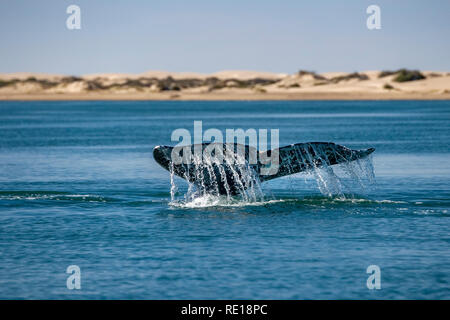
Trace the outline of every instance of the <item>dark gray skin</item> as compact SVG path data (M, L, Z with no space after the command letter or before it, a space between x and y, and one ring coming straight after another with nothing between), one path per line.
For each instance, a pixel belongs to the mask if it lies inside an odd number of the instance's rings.
M257 152L254 148L238 144L214 144L222 153L239 154L246 159L246 164L232 164L224 162L216 163L210 163L207 167L202 161L195 163L192 156L195 148L204 151L207 146L213 146L209 143L188 146L182 151L179 146L175 151L182 156L184 151L191 149L191 155L186 156L184 163L172 164L172 153L175 147L165 146L158 146L154 148L153 155L157 163L167 170L184 179L194 184L200 189L212 194L231 195L239 194L256 183L261 182L288 175L310 170L317 167L329 166L361 159L371 154L376 149L372 148L364 150L352 150L343 146L328 142L310 142L290 145L264 153L265 157L270 157L278 152L279 165L277 170L268 174L263 174L261 169L265 167L260 160L262 154ZM252 164L248 163L250 158L258 161L252 160ZM212 157L216 156L213 151Z

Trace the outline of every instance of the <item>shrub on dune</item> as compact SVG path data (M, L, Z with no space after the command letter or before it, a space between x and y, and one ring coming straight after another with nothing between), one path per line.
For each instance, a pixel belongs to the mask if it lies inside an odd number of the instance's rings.
M339 83L341 81L345 81L354 79L361 80L368 80L369 78L366 74L355 72L353 73L352 73L340 76L334 77L331 80L331 82L335 83Z
M398 82L403 82L421 80L426 78L421 72L417 70L399 69L400 70L392 71L382 71L378 76L378 78L382 78L387 76L396 75L393 80L393 81Z

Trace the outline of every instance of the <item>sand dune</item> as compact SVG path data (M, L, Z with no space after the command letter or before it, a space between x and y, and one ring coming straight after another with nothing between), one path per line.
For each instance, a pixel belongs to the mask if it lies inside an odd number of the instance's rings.
M188 72L177 73L161 71L149 71L138 74L107 73L78 76L69 76L53 74L19 73L0 74L0 100L85 100L96 99L119 100L164 100L169 99L192 100L244 100L265 99L269 100L338 99L450 99L450 72L422 71L422 72L406 70L380 73L380 71L368 71L348 73L342 72L318 73L302 71L290 75L265 72L230 70L207 74Z

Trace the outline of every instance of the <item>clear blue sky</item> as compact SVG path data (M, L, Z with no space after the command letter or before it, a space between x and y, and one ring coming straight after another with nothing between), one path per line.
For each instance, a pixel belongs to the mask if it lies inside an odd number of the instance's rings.
M450 0L372 0L310 0L306 1L266 0L169 0L39 0L1 0L0 5L0 72L42 72L72 74L81 74L103 72L125 72L136 73L152 70L211 72L227 69L238 69L293 73L299 69L319 71L350 71L376 69L393 69L401 67L450 71ZM366 28L366 7L374 3L381 7L382 30L371 31ZM81 7L81 30L71 31L66 28L66 7L74 3Z

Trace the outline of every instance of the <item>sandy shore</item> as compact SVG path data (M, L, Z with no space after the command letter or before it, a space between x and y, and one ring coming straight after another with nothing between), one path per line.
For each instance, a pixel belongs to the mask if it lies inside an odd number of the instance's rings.
M128 101L143 101L147 100L152 101L175 100L188 101L215 101L226 100L235 101L258 100L450 100L450 93L442 94L402 93L366 93L362 92L352 93L332 93L328 92L316 93L253 93L249 94L236 92L238 93L204 93L200 94L184 93L173 94L167 93L154 93L150 94L146 93L121 94L87 93L57 94L14 94L0 95L0 100L6 101L10 100L19 101L87 101L91 100Z
M379 71L368 71L356 73L327 73L317 74L313 72L301 71L291 75L249 71L223 71L212 74L186 73L171 73L159 71L153 71L140 74L96 74L77 77L60 75L23 73L9 74L0 74L0 100L198 100L348 100L450 100L450 73L430 71L416 72L421 76L407 81L398 81L399 71L384 74Z

